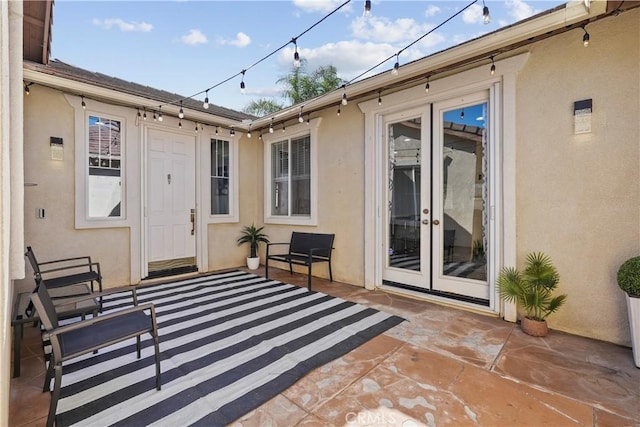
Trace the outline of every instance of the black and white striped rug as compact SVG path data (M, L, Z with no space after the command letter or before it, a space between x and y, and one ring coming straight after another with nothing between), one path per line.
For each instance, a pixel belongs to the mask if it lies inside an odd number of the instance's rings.
M162 390L156 391L153 345L149 336L144 339L142 359L136 359L135 339L102 350L96 355L89 355L64 364L61 396L57 410L56 425L160 425L165 426L204 425L209 426L226 425L269 400L314 369L345 354L377 335L400 323L404 320L352 302L240 271L226 273L138 288L139 303L154 302L158 318L161 356ZM105 300L105 312L130 305L130 294L118 294Z

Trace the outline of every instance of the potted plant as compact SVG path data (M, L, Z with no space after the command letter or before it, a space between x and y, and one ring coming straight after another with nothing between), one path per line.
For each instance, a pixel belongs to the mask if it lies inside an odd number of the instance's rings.
M245 243L250 243L250 255L247 259L247 267L252 270L254 270L258 268L260 264L260 259L258 255L258 246L259 242L269 243L268 235L262 233L263 227L257 228L253 223L252 225L242 227L241 234L237 241L238 246L239 246Z
M625 292L629 323L630 327L633 354L635 366L640 368L640 255L629 259L622 264L617 273L617 282L619 287Z
M548 256L539 252L527 254L525 268L522 272L513 267L506 267L501 270L497 280L498 291L500 296L506 301L515 302L521 306L525 312L521 322L522 331L533 336L546 336L548 332L546 320L547 316L556 311L564 304L567 295L552 296L559 283L559 274Z

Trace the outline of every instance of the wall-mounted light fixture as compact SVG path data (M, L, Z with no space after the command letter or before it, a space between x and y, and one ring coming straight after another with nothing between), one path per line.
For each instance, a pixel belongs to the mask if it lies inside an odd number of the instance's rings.
M53 135L50 139L50 155L52 160L62 161L64 152L63 147L63 139L60 137L53 137Z

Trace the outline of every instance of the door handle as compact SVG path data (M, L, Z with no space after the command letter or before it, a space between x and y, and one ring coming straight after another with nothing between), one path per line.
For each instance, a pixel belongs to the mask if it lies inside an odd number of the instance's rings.
M194 235L195 233L195 209L191 209L190 212L190 219L192 227L191 230L191 235Z
M425 219L426 220L422 220L422 224L427 225L429 224L429 220Z
M439 220L435 219L437 220L433 220L432 223L434 225L439 225Z

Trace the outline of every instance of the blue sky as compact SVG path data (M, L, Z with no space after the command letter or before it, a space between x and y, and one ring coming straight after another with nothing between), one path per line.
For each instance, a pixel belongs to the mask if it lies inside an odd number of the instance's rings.
M280 97L281 87L275 82L291 70L293 54L292 44L251 69L251 65L300 34L346 0L243 1L81 1L57 0L54 5L52 57L79 67L187 96L193 95L221 82L245 69L246 94L240 94L240 76L209 92L210 103L241 110L252 100L266 97L284 103ZM307 61L307 69L311 70L323 65L334 65L342 79L350 80L385 59L395 54L466 6L473 1L408 1L374 0L369 17L362 16L364 1L352 1L297 40L299 55ZM464 12L400 55L400 64L437 52L462 42L482 35L563 3L559 1L484 0L491 13L491 23L484 24L482 18L483 2L479 0ZM391 59L373 72L391 70L396 59Z

